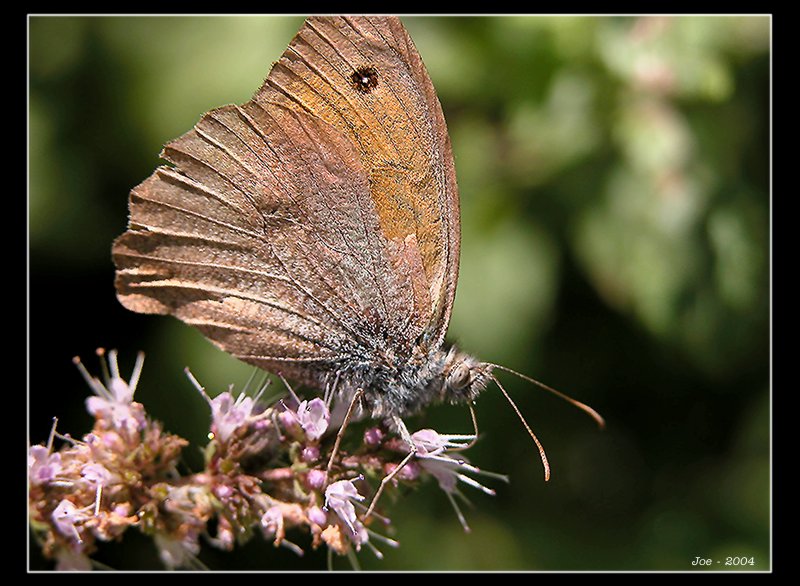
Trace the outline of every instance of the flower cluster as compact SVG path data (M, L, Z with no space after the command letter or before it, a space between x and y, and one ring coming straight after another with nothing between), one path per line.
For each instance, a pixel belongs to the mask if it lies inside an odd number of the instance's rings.
M57 569L90 569L88 555L93 553L97 539L106 541L120 537L127 528L133 526L150 527L155 534L161 527L151 504L159 500L164 487L177 478L176 465L186 441L163 431L159 423L151 421L146 415L142 405L132 401L143 359L140 353L130 384L120 377L115 354L112 350L109 354L110 371L105 373L105 383L90 375L80 362L76 361L95 395L87 400L87 409L95 418L94 429L80 440L58 435L54 427L47 446L35 445L29 449L29 502L31 526L41 543L44 554L57 560ZM57 435L65 444L59 451L53 451L53 441Z
M90 569L97 542L118 539L130 527L152 537L166 567L202 567L197 557L202 541L227 551L257 535L302 555L304 547L287 538L309 540L312 548L323 546L340 555L350 555L366 546L381 558L376 542L395 547L399 544L382 533L391 530L390 519L377 512L364 516L381 480L388 477L386 493L402 485L415 485L433 476L452 503L465 530L469 530L455 500L460 483L494 494L469 474L486 474L459 455L476 437L443 435L427 428L410 435L417 455L398 470L398 466L413 448L383 425L347 427L342 439L337 437L342 422L323 399L301 400L290 388L287 396L269 403L262 400L266 385L252 396L225 391L212 399L188 371L190 379L211 407L210 441L205 450L205 466L201 472L181 475L176 467L186 440L163 431L160 424L150 419L142 405L133 400L144 357L140 354L129 383L120 376L115 351L110 351L102 380L92 376L76 358L76 364L94 393L85 404L95 419L94 429L79 440L53 431L46 445L33 445L29 450L29 502L31 526L45 556L55 560L57 569ZM57 439L62 445L57 451L53 446Z

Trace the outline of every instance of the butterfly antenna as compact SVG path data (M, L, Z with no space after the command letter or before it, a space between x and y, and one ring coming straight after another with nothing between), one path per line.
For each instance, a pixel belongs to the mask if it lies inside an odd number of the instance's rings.
M591 407L577 400L572 398L557 390L537 380L507 367L490 363L486 363L491 367L513 374L525 380L534 384L566 401L585 412L594 419L600 429L605 429L605 424L604 418ZM496 383L498 381L494 379Z
M550 477L550 468L549 463L542 445L526 421L515 403L496 377L490 374L489 378L494 381L505 397L523 424L525 428L537 446L539 451L544 469L545 477L545 481L548 481Z

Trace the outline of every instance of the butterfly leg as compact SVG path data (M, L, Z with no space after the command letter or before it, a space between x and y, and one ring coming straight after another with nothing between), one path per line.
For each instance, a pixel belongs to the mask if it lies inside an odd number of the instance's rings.
M347 411L341 425L336 438L326 470L325 483L326 487L329 483L330 473L336 456L339 450L340 445L346 429L353 415L356 405L365 391L360 388L354 393Z
M410 446L410 451L391 472L384 477L367 510L361 520L365 520L371 515L385 487L417 453L417 449L410 433L401 418L397 416L393 416L391 420L394 426L397 430L403 442Z

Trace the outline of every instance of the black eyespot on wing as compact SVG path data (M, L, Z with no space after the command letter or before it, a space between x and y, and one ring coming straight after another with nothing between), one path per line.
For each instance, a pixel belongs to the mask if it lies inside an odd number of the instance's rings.
M358 91L365 94L370 93L378 85L379 77L377 69L372 66L365 66L363 67L359 67L350 77L352 87Z

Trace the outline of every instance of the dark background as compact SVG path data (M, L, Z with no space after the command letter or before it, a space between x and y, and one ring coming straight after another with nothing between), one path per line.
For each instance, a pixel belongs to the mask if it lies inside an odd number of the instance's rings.
M363 568L428 570L692 570L696 556L723 561L728 556L753 556L756 570L770 569L770 194L769 190L770 22L768 17L596 18L556 17L404 18L438 90L452 138L462 202L462 270L449 337L482 359L516 368L592 405L608 419L604 433L576 409L509 375L501 378L547 450L554 476L545 485L535 447L498 391L490 387L476 405L483 440L469 452L475 465L511 476L493 498L464 488L475 507L464 510L473 532L464 534L443 493L431 483L403 498L391 512L400 546L379 562L367 551L359 556ZM53 415L59 417L59 430L80 437L92 425L83 403L89 391L70 360L77 354L97 373L96 347L118 348L126 376L139 349L148 354L136 398L169 430L193 441L185 460L197 467L208 424L207 406L182 374L187 364L206 387L217 392L244 384L251 370L215 349L192 329L173 319L132 314L115 301L110 245L126 227L128 191L153 172L162 144L186 131L211 107L248 101L302 22L300 17L152 18L30 17L29 26L30 442L46 442ZM205 547L199 558L212 569L324 569L324 552L308 553L302 560L257 538L232 555ZM104 544L96 558L117 569L160 569L153 543L132 532L122 544ZM470 417L464 408L440 407L408 425L468 434ZM30 545L31 569L51 568ZM289 537L304 546L305 535Z

